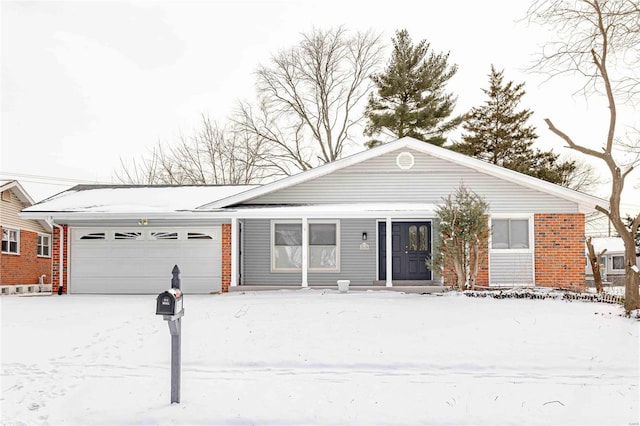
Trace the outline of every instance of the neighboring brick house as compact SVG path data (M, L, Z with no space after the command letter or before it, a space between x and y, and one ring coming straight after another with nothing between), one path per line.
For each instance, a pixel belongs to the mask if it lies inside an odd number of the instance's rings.
M20 218L17 213L35 203L18 181L0 181L0 225L2 237L2 244L0 254L0 286L10 286L26 284L39 284L42 280L44 284L51 283L52 267L52 229L49 223L43 219L36 220Z
M65 283L64 290L73 293L155 293L167 288L174 263L179 265L185 293L204 293L240 290L336 286L337 280L349 280L352 288L424 291L452 284L448 271L431 271L427 263L439 238L437 208L462 183L488 201L491 233L487 255L476 283L485 286L533 286L580 288L585 286L584 250L585 214L595 212L595 206L606 201L407 137L265 185L236 186L79 186L24 210L20 216L35 219L50 218L63 229L55 232L54 265L66 265L54 284ZM63 234L63 244L56 241Z

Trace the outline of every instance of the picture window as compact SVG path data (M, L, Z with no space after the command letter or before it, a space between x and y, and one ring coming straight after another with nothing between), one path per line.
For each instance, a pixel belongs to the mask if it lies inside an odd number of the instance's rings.
M339 271L339 225L337 221L325 222L315 221L309 223L308 247L304 248L302 244L302 224L298 222L274 222L272 226L272 270L276 272L297 271L301 270L303 249L308 250L308 265L309 271L320 272Z

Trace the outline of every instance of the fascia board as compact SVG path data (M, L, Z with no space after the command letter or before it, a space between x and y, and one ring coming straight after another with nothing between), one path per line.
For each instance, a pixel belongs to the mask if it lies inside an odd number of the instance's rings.
M126 212L120 213L98 212L53 212L41 211L19 212L19 217L27 219L46 220L52 220L59 223L63 223L66 221L91 220L105 221L114 220L125 220L129 219L137 220L141 219L158 220L193 219L225 219L230 218L227 212L221 211L191 211L169 212Z
M231 208L226 210L230 217L241 219L276 218L281 218L285 219L306 217L307 218L331 218L335 219L354 218L378 218L383 217L406 218L416 218L435 217L436 205L429 204L421 206L398 206L391 208L381 206L361 205L322 205L275 207L261 207L234 209Z

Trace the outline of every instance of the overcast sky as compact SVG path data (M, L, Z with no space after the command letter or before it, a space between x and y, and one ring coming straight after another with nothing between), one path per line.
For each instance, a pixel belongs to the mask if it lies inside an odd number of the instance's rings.
M253 72L259 64L266 64L271 54L298 43L301 34L315 28L327 29L342 25L351 31L371 29L382 34L387 46L396 30L406 28L415 42L426 38L435 52L450 52L450 62L460 69L446 88L458 96L456 113L462 113L486 100L481 88L486 88L491 64L505 71L505 81L526 82L527 93L520 106L534 110L533 124L539 129L539 147L564 152L559 141L546 128L541 119L548 117L583 144L596 148L606 133L607 111L602 101L571 96L580 87L578 81L560 80L542 84L545 77L526 72L549 33L522 20L530 2L497 0L399 1L324 1L215 1L59 2L1 1L1 127L0 178L18 178L36 200L61 191L78 181L110 182L122 158L140 157L159 141L174 142L180 133L190 134L204 113L223 122L239 99L252 99L255 95ZM361 151L364 138L357 134L349 152ZM633 172L629 187L638 183L638 172ZM626 124L633 124L628 114Z

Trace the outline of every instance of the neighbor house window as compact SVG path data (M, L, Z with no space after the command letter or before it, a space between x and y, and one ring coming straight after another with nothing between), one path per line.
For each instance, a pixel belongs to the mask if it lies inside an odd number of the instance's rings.
M37 251L37 256L47 257L51 257L51 236L44 234L38 234Z
M612 269L615 270L623 270L625 269L624 256L612 256Z
M308 250L308 267L310 271L339 271L339 226L337 221L309 221L308 247L303 248L302 241L302 223L294 223L274 222L272 228L272 271L299 271L302 266L302 249Z
M492 249L529 249L529 219L492 219Z
M19 240L20 234L19 230L12 229L8 228L2 228L2 236L1 251L4 253L19 254Z

